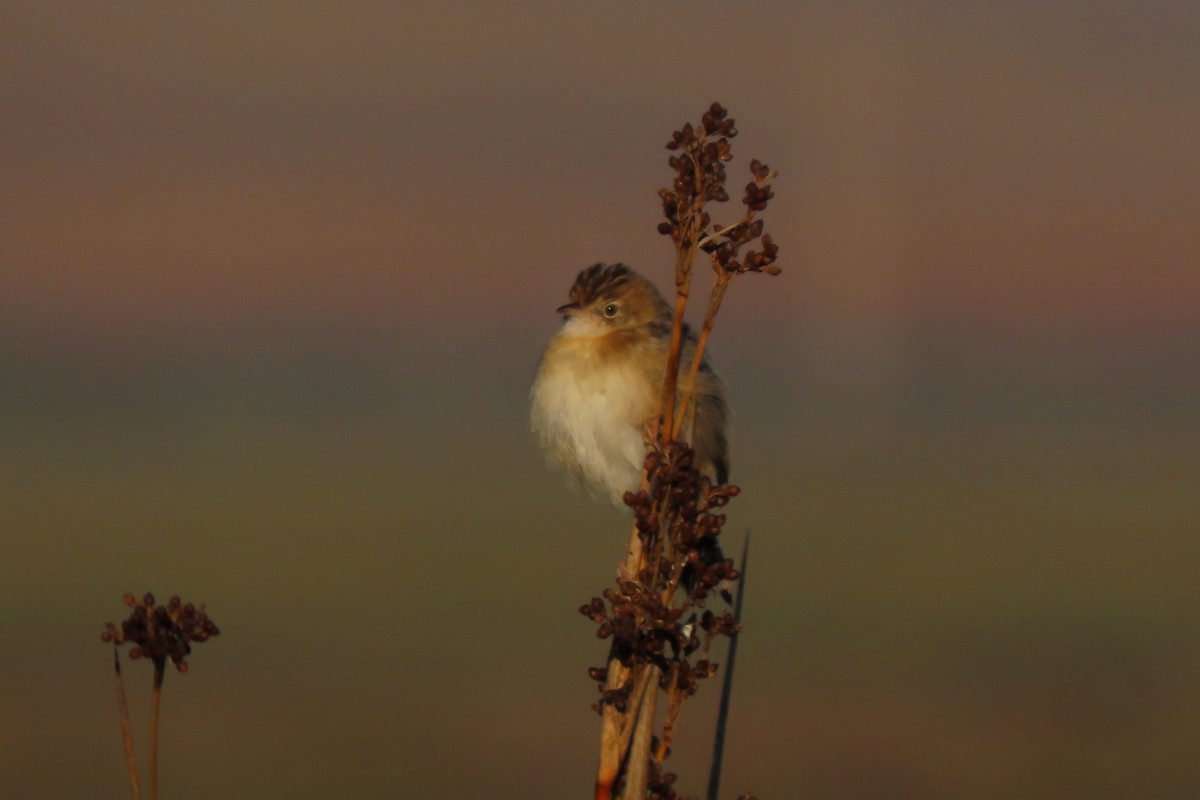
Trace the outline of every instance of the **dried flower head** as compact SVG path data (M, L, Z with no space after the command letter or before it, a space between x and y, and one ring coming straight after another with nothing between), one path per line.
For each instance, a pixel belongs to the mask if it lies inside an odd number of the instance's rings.
M183 603L177 595L170 598L166 605L156 605L154 595L147 592L140 602L131 593L124 596L124 603L132 609L131 615L118 626L107 622L100 640L118 645L128 642L133 645L129 656L134 659L146 657L159 666L169 660L179 672L187 672L186 658L191 652L191 645L202 643L221 632L207 615L204 604Z
M669 157L668 164L676 174L671 186L658 191L666 221L657 225L659 233L670 236L677 247L686 249L695 246L712 256L714 269L719 273L738 274L746 272L763 272L776 276L782 271L775 264L778 248L764 232L762 220L755 220L756 213L765 210L775 195L769 182L778 174L758 159L751 160L750 169L753 180L746 184L742 201L746 208L744 218L728 226L713 223L704 206L708 201L723 202L729 200L724 163L732 159L731 139L738 133L725 108L714 102L703 115L700 127L693 127L689 122L673 133L667 148L678 153ZM762 250L750 250L742 260L737 258L740 248L762 237Z
M651 450L646 459L649 489L625 494L625 502L633 512L647 558L640 574L627 576L578 610L597 625L597 637L611 640L609 658L630 669L639 664L653 664L661 670L660 686L667 690L673 685L689 695L695 692L697 682L716 673L716 667L704 659L692 666L689 659L699 651L705 659L714 637L735 635L741 628L728 611L719 617L705 609L697 633L696 614L685 620L692 609L703 609L711 592L726 592L725 586L739 576L731 560L723 557L717 541L726 517L713 511L741 492L736 485L715 486L694 467L694 452L685 443L671 442L662 450ZM604 692L609 671L592 667L588 675L600 684L603 695L599 706L628 701L628 685Z

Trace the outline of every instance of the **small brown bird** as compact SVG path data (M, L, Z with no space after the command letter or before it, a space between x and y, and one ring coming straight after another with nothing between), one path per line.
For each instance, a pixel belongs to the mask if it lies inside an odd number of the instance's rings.
M580 272L569 293L570 302L557 309L565 322L543 352L531 389L531 425L545 453L591 492L621 505L624 491L638 489L647 449L646 430L658 413L671 338L673 312L653 284L623 264L596 264ZM682 431L695 450L695 465L715 483L724 484L728 476L726 425L728 413L722 382L705 361L698 372L695 400ZM683 380L695 354L695 337L687 330L679 379Z

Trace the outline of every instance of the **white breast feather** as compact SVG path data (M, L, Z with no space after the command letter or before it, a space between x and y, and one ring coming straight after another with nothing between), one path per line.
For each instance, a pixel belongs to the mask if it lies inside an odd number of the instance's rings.
M533 427L548 457L559 461L587 488L620 504L624 490L637 490L645 455L643 424L653 412L652 401L647 395L644 376L637 374L633 365L615 359L601 365L591 354L592 348L584 337L564 336L565 330L550 343L531 391Z

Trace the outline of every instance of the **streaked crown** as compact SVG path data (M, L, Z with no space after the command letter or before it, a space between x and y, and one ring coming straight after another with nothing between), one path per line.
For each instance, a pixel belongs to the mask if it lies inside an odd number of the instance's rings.
M559 313L596 320L610 330L627 330L650 325L650 334L654 336L662 335L665 326L669 326L672 311L653 284L623 264L609 264L597 263L580 272L569 292L571 302L559 308Z
M569 293L572 303L584 308L600 300L611 300L616 298L624 287L628 286L632 280L643 280L624 264L609 264L597 263L581 271L577 277Z

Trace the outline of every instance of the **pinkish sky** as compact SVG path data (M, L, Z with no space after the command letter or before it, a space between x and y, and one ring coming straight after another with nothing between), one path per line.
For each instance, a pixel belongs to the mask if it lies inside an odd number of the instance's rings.
M782 324L799 315L816 325L895 329L914 319L1014 327L1187 330L1200 318L1200 157L1200 60L1195 49L1200 13L1186 4L1056 6L932 3L896 8L867 3L812 7L760 3L694 54L680 46L692 38L678 8L590 9L550 4L518 12L501 5L365 6L350 12L288 6L87 9L28 6L8 13L21 35L8 45L0 87L5 99L0 302L8 335L63 347L136 347L139 339L276 321L301 328L316 320L370 337L381 331L530 324L558 301L574 270L595 259L624 260L666 278L667 246L655 236L655 188L667 178L663 135L719 97L743 124L734 175L753 154L782 169L777 201L768 217L790 275L773 286L738 286L757 316ZM725 6L698 4L697 17Z

